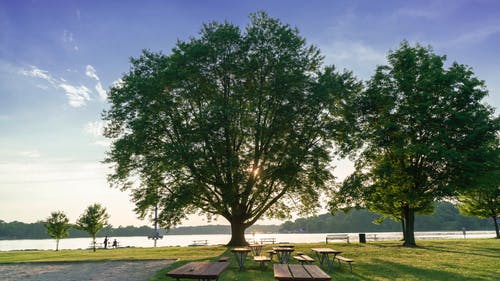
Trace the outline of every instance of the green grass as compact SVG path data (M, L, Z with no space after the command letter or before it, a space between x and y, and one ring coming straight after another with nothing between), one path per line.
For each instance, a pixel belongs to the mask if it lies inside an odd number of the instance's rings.
M381 242L364 244L354 243L334 243L327 246L343 251L343 256L354 259L353 268L353 273L349 273L349 266L345 263L340 268L336 262L333 270L330 274L333 280L483 280L496 280L500 274L500 239L469 239L465 240L438 240L418 241L419 246L415 248L405 248L400 246L401 242ZM266 270L261 271L258 264L254 262L249 255L245 264L246 269L240 272L231 252L226 247L218 246L208 246L204 247L174 247L152 248L134 248L111 250L101 250L94 253L88 250L48 251L22 251L0 252L0 263L40 262L83 261L126 260L162 259L180 258L178 262L157 272L149 281L168 280L175 280L164 276L166 272L190 261L215 261L222 255L230 256L230 267L223 274L219 280L268 281L273 280L272 266L268 264ZM296 244L296 251L301 251L315 258L310 248L326 246L322 243L315 244ZM264 250L273 247L267 244Z

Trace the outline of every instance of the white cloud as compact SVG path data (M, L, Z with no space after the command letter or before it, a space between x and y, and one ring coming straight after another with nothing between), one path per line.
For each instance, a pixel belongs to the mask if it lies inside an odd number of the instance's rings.
M362 79L368 79L377 65L385 64L386 60L386 54L360 42L350 41L337 41L330 44L319 44L319 46L325 56L325 62L328 64L333 64L340 70L344 69L351 70Z
M111 84L113 85L110 85L114 88L119 88L123 87L124 82L121 78L116 80Z
M96 80L96 81L100 81L99 77L97 75L95 68L91 65L87 65L86 68L86 70L85 74L89 77Z
M111 143L111 141L103 138L104 130L105 127L107 123L104 121L99 120L99 121L88 122L88 123L84 125L83 131L88 135L92 136L95 140L91 144L106 147L110 147Z
M69 100L69 105L73 107L81 107L87 104L85 103L90 100L90 95L91 91L86 87L82 85L76 87L72 85L68 84L61 83L59 86L61 88L65 91L67 96Z
M86 105L87 101L91 100L90 96L92 93L92 91L84 85L76 86L69 83L63 78L55 79L48 71L35 67L37 66L29 66L31 67L27 70L24 69L18 72L21 74L30 77L42 79L46 81L52 86L63 90L68 98L68 104L73 107L81 107ZM101 100L105 99L106 93L102 87L99 82L96 86L96 90ZM94 74L98 81L99 79L95 74L95 70L91 67L87 66L87 76ZM49 88L45 85L37 84L36 87L46 90Z
M99 78L95 69L92 65L87 65L85 75L97 81L98 82L95 86L95 89L98 94L101 101L105 101L107 98L107 94L105 90L103 88Z
M491 26L484 26L477 29L462 34L455 38L456 39L448 40L443 44L439 45L444 45L451 46L469 44L476 44L480 43L485 40L494 35L500 33L500 25L493 25Z
M55 86L57 83L56 79L53 78L49 72L38 68L35 66L30 66L30 67L29 71L24 69L18 72L21 74L30 77L43 79L44 80L48 82L52 85Z
M89 135L95 137L101 137L103 136L104 128L106 125L107 124L103 121L95 121L91 122L88 122L84 127L84 132Z
M36 87L41 89L44 90L48 90L49 88L49 87L45 85L37 84Z
M109 140L100 140L96 141L92 144L104 147L110 147L111 145L111 141Z
M28 151L24 151L20 152L21 155L29 158L38 158L42 155L38 152L40 151L35 150L32 150Z
M377 62L383 62L385 58L384 53L379 52L370 47L359 42L348 42L344 41L344 42L335 43L328 48L331 53L326 55L329 56L335 61L347 61L354 60L358 61Z
M107 94L105 90L103 88L101 83L99 82L98 82L95 87L95 89L99 96L101 101L105 101L107 98Z

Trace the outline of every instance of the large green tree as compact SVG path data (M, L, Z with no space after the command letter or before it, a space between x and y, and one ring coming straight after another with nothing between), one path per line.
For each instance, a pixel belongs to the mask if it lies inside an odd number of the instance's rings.
M475 184L473 188L464 192L458 197L459 203L459 209L461 213L470 216L474 216L482 218L491 218L494 224L497 238L500 238L500 234L498 222L498 218L500 214L500 152L498 139L490 146L491 150L488 165L482 170L478 180Z
M349 129L349 111L345 109L351 95L360 89L360 83L348 72L338 73L331 67L322 67L322 58L317 48L307 44L294 28L260 12L250 16L251 22L244 31L229 23L210 23L203 26L199 37L179 42L169 55L145 51L138 59L132 59L131 71L123 77L121 84L112 88L109 97L111 108L103 115L108 124L105 135L114 141L106 161L114 165L114 170L109 179L112 184L124 189L131 189L138 213L143 217L157 206L160 212L158 222L167 228L177 224L188 214L200 212L209 216L221 216L231 224L232 235L229 245L245 245L244 231L263 216L284 217L292 211L303 212L311 211L318 207L320 194L331 177L328 166L333 139L340 139ZM350 144L346 143L340 148L347 148Z
M363 205L386 216L402 221L405 246L415 246L414 229L415 213L429 213L432 209L432 202L437 199L455 195L460 191L472 187L480 173L488 164L488 145L495 138L499 128L498 118L493 117L494 110L482 102L487 93L484 82L475 77L471 68L454 62L448 69L444 67L446 57L436 55L430 47L412 46L404 41L398 50L390 52L388 56L388 65L378 67L375 74L367 84L366 90L357 98L359 135L355 135L362 144L362 149L357 155L354 173L346 179L331 204L334 209L342 206Z
M93 251L96 252L96 236L99 231L104 227L108 225L108 221L109 217L106 210L101 204L95 203L95 204L88 206L84 213L79 217L76 223L77 228L84 231L88 233L92 238Z
M50 217L47 218L44 224L48 235L56 240L56 251L58 251L59 241L64 238L68 237L69 231L70 226L68 217L66 216L64 212L56 211L51 213Z

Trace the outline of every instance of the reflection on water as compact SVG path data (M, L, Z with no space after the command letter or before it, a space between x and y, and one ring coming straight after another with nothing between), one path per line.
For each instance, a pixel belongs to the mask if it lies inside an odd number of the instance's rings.
M209 245L226 244L230 239L230 235L213 234L211 235L165 235L162 239L158 240L157 246L187 246L193 243L193 240L208 240ZM246 237L249 241L260 241L261 238L275 238L277 242L302 243L324 242L327 233L295 233L291 234L277 233L270 233L266 234L258 233L253 234L247 234ZM25 240L0 240L0 251L36 249L45 250L50 250L55 249L56 242L52 239L27 239ZM110 237L111 240L117 239L121 247L153 247L154 242L146 237L137 236L131 237ZM440 231L442 232L415 232L416 239L464 239L462 231L452 232ZM91 242L91 238L69 238L60 240L59 249L81 249L88 248ZM366 234L368 242L375 239L379 241L386 240L401 240L403 235L399 232L374 232ZM491 238L495 237L495 231L467 231L466 238ZM358 233L348 233L351 242L358 242ZM99 238L95 241L102 243L104 238Z

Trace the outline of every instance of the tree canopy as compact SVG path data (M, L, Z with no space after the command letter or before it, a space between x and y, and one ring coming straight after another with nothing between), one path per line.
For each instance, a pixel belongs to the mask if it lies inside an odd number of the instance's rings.
M70 223L69 225L69 220L65 213L60 211L55 211L57 212L52 212L50 218L49 216L44 224L48 235L52 238L56 239L56 251L58 251L59 241L61 239L68 237L69 233Z
M86 231L92 238L93 251L96 252L96 234L104 227L108 225L109 216L107 213L106 208L97 203L92 205L88 206L84 213L79 217L76 223L77 228L81 230Z
M332 177L329 165L332 141L343 139L349 128L350 111L346 109L352 95L361 89L361 85L350 72L339 73L332 67L323 67L320 52L316 47L308 45L294 28L259 12L250 16L251 22L243 31L233 24L212 22L204 25L198 38L178 42L169 55L145 51L140 57L131 60L132 66L130 72L123 76L121 84L112 88L109 97L111 108L103 114L108 123L105 134L113 143L106 161L115 167L109 179L112 184L124 189L131 189L138 214L145 216L158 205L160 225L167 228L177 224L188 214L199 212L210 216L221 216L231 223L232 237L229 245L245 245L244 230L263 217L286 217L291 211L312 212L319 206L319 196ZM343 149L349 146L348 142L339 142L337 146Z
M475 77L473 71L465 65L453 63L446 70L445 65L446 57L436 55L430 47L412 46L404 41L398 50L390 52L388 56L389 65L379 66L363 92L357 97L359 141L362 145L356 159L355 172L346 179L331 204L333 210L343 206L362 205L402 222L405 245L410 246L415 245L413 230L415 213L428 213L432 211L432 202L437 199L454 195L473 186L490 160L488 145L495 139L499 128L499 119L493 116L494 110L482 102L487 93L484 82Z

